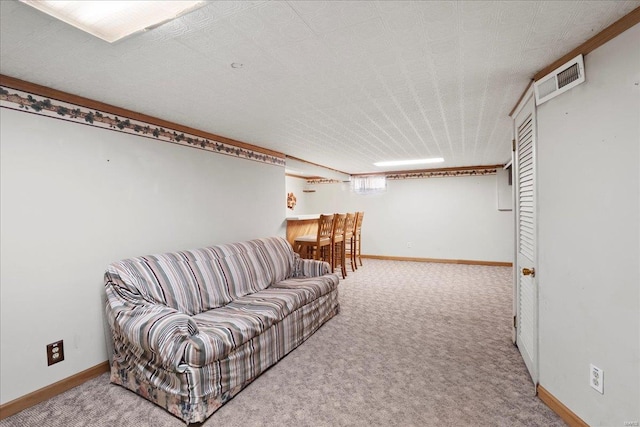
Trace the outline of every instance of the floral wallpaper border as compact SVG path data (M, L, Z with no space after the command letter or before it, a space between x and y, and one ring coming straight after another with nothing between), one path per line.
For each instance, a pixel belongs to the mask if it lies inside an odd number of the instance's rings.
M487 168L478 167L480 168L454 170L440 171L424 171L412 173L411 172L386 174L386 178L390 180L413 179L427 178L446 177L478 176L493 175L497 173L497 169L495 167Z
M205 150L212 152L284 167L285 163L285 158L270 155L216 141L177 131L173 129L167 129L144 122L134 120L60 101L3 86L0 86L0 107L16 110L91 126L130 134Z
M343 181L333 179L317 178L311 178L313 179L308 179L306 180L307 184L325 184L336 183L340 183Z
M497 174L497 168L492 166L493 167L475 167L470 169L448 170L441 170L413 172L379 174L380 175L385 175L387 179L391 180L414 179L448 177L478 176L493 175ZM322 184L341 183L342 181L331 179L324 179L314 178L306 180L307 184Z

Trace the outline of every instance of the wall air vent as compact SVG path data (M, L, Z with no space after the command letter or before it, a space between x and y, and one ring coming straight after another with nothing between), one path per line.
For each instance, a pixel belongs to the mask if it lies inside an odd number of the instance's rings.
M534 83L534 89L537 106L555 97L581 83L585 81L585 77L583 57L584 56L580 55L568 62Z

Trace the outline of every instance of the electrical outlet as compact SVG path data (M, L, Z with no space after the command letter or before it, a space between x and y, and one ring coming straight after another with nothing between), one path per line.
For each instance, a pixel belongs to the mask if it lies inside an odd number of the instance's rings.
M64 357L63 340L61 340L47 345L47 358L48 366L63 361Z
M604 372L603 370L591 364L590 367L590 386L603 395Z
M410 242L407 242L407 248L412 248L412 242L408 241Z

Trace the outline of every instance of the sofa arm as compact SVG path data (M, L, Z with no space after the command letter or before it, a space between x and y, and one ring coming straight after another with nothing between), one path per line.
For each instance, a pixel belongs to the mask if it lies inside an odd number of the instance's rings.
M331 273L331 267L329 263L324 261L309 259L305 259L301 258L297 253L295 257L294 277L318 277L327 274Z
M183 362L184 351L189 339L199 332L196 324L191 317L167 306L156 304L152 304L140 298L138 299L132 297L127 290L119 288L112 283L107 283L105 287L107 299L106 311L108 320L114 335L118 335L141 352L151 352L155 354L159 363L168 369L178 370L178 366Z

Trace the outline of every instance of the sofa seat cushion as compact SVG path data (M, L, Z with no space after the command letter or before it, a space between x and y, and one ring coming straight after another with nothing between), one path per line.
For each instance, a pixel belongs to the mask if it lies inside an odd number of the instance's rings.
M205 366L227 356L233 349L238 347L260 334L278 320L278 316L271 310L264 309L248 310L240 310L234 307L225 306L200 313L192 318L197 324L199 331L197 335L190 337L191 345L187 345L185 352L185 363L195 367Z
M239 298L230 303L227 307L232 307L243 311L269 314L269 316L275 316L277 320L281 320L294 311L310 302L309 296L309 292L303 289L281 289L270 287L262 291Z
M252 339L296 310L324 295L328 294L336 288L339 279L334 275L321 277L289 279L279 282L264 290L238 298L225 306L207 311L193 316L199 330L199 334L190 338L191 344L185 349L185 362L191 366L200 367L207 365L225 357L236 348Z
M236 348L249 341L296 310L311 301L309 291L302 289L268 289L238 298L224 307L210 310L192 317L199 329L199 335L192 338L195 345L187 346L185 353L185 360L189 365L198 367L205 366L225 357Z
M338 284L339 280L338 275L328 275L320 277L298 278L284 280L272 285L270 289L280 289L303 290L307 297L307 301L312 301L334 290Z

